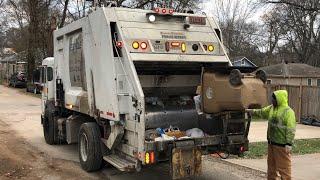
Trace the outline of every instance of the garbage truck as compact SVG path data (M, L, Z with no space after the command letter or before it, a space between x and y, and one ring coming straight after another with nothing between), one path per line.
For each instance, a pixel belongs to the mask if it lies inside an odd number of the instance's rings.
M201 155L219 152L227 154L241 154L248 149L248 133L250 124L243 110L252 105L263 106L266 94L262 73L255 74L254 69L238 69L232 66L222 41L222 33L217 23L213 18L203 14L195 14L191 11L177 12L170 8L156 7L152 10L146 10L110 6L98 7L85 17L54 31L54 56L44 59L41 66L45 83L42 92L42 111L41 120L46 144L69 144L78 143L79 158L81 167L88 172L99 170L105 162L122 171L140 171L143 167L165 163L170 163L170 173L173 179L201 175ZM200 97L200 110L197 111L194 100L196 95ZM250 97L253 103L243 101ZM197 87L201 87L198 95Z

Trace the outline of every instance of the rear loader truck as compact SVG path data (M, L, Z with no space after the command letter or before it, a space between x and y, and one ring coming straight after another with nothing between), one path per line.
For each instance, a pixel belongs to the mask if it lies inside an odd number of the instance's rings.
M201 173L201 155L222 151L231 154L241 154L248 149L248 133L250 124L244 113L245 108L264 105L266 101L265 76L264 72L253 73L254 69L238 69L232 65L223 46L220 28L214 19L205 15L195 14L191 11L185 12L175 12L170 8L157 7L152 10L145 10L116 7L111 3L104 7L98 7L85 17L54 31L54 57L43 59L41 72L45 82L42 93L42 111L41 120L43 127L45 141L49 144L69 144L78 143L79 156L81 167L88 172L99 170L105 161L121 171L140 171L142 167L169 162L172 179L196 176ZM200 112L196 109L194 98L198 87L200 87Z

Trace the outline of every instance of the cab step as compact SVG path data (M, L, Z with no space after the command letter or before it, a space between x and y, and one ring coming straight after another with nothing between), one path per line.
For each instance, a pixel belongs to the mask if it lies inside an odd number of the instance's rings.
M110 154L112 155L104 156L103 159L121 171L131 171L135 170L135 163L120 156L115 154Z

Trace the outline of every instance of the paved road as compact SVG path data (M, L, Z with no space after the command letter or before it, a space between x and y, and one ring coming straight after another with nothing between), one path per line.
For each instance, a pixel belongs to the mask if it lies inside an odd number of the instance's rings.
M0 85L0 120L9 125L10 129L16 132L18 136L25 139L30 144L36 148L54 158L78 162L77 145L61 145L51 146L46 144L43 137L42 127L40 121L41 108L40 105L41 99L27 95L16 89L10 89ZM265 174L261 174L261 172L238 166L232 165L210 156L203 156L203 175L199 179L215 179L219 180L226 179L264 179ZM112 168L103 168L102 173L106 175L106 179L118 180L125 179L169 179L169 168L167 164L162 164L157 166L145 168L139 173L124 173ZM77 163L74 168L80 168Z

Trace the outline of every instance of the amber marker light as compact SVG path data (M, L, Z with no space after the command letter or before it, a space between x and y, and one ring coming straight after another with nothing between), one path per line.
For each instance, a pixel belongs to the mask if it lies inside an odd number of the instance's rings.
M212 52L214 50L214 46L212 45L208 45L208 51Z
M139 47L139 43L135 41L132 43L132 47L135 49L138 49Z
M181 50L182 52L186 52L186 48L187 48L185 43L183 43L185 42L181 43Z
M145 163L148 164L150 163L150 155L147 151L145 154Z

